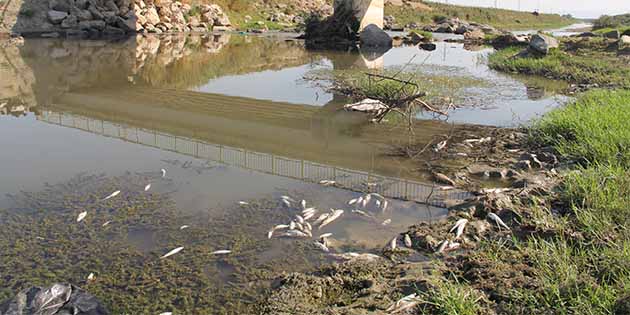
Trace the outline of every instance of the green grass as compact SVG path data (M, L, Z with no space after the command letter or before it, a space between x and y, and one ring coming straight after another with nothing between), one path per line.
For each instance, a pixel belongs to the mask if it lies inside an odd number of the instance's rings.
M603 87L617 87L630 88L630 66L619 59L603 51L590 51L573 54L560 50L551 51L547 56L540 57L531 56L523 57L516 56L523 48L512 47L495 52L489 56L489 66L495 70L543 76L555 79L564 80L571 83L588 84L595 83Z
M429 41L433 39L433 33L421 30L415 29L413 29L409 31L409 35L411 35L411 33L415 33L422 36L423 37L427 40L429 40Z
M407 6L398 6L386 5L385 10L385 15L390 15L394 16L398 25L405 25L413 22L423 24L428 24L438 17L457 17L472 22L488 24L501 29L517 30L520 29L542 29L557 28L569 25L575 22L575 20L553 14L543 14L536 16L529 12L523 12L501 9L462 6L425 2L432 10L420 9L415 10Z
M419 292L419 296L423 301L423 306L419 314L444 315L476 315L480 314L481 307L479 303L483 296L465 284L461 284L454 280L439 280L434 283L432 288L425 292Z
M593 26L596 30L609 28L609 29L613 28L617 28L626 26L630 26L630 13L624 14L613 16L604 15L594 21Z
M590 165L600 164L619 165L623 167L630 167L630 91L626 90L609 91L603 90L588 92L574 103L567 106L551 112L545 116L535 125L533 130L537 142L552 145L562 154L573 159L580 160Z

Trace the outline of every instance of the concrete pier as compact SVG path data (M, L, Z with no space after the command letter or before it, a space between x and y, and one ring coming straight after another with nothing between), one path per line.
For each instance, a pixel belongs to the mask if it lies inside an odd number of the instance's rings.
M342 8L352 8L352 10L356 12L356 16L360 23L359 33L369 24L374 24L378 26L382 29L384 22L384 0L334 0L334 6L335 10Z

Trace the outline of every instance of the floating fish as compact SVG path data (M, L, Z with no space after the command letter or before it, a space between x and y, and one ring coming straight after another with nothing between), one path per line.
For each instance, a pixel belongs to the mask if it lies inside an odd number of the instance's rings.
M298 222L296 224L297 229L301 231L304 231L304 228L302 224Z
M385 226L390 224L392 221L391 219L387 219L385 220L380 224L384 226Z
M304 220L308 220L312 218L315 214L315 212L311 212L309 213L304 216Z
M159 258L162 259L169 257L178 253L185 248L183 247L179 247L172 250L166 254Z
M310 223L306 222L304 224L305 229L309 231L312 231L312 227Z
M304 222L304 218L300 217L302 216L296 215L296 220L297 218L298 223L303 224Z
M228 254L232 252L231 250L217 250L213 252L210 254L217 255L221 255Z
M282 236L289 237L307 237L309 236L305 233L301 231L297 230L290 230L282 234Z
M360 198L353 198L355 199L350 199L352 200L348 201L348 205L352 205L358 202Z
M353 210L350 212L369 218L374 219L374 216L371 215L361 210L356 209L358 210Z
M324 233L323 235L322 233L319 237L319 239L325 239L333 235L332 233Z
M330 213L323 213L325 214L321 214L313 223L313 225L315 225L319 224L324 221L324 220L330 216Z
M314 244L320 249L325 252L329 252L329 251L328 247L324 244L323 244L318 241L314 241L313 244Z
M290 197L285 195L286 196L282 196L280 197L284 200L286 200L290 202L296 202L296 200L294 200L294 199Z
M162 175L163 179L166 175L166 171L163 167L161 170Z
M282 199L283 204L287 207L291 207L291 203L286 199Z
M510 229L499 216L491 212L487 214L487 216L496 223L500 230L501 226L502 227L506 228L507 230L511 230Z
M111 221L107 221L101 225L103 226L101 227L105 227L111 223Z
M295 221L291 221L289 225L289 229L292 230L294 230L296 227L296 223Z
M187 225L183 225L178 229L183 230L189 228L189 226Z
M249 205L249 203L244 201L239 201L239 203L238 201L239 205Z
M78 216L76 220L78 222L82 221L87 215L87 211L83 211L85 212L81 212Z
M92 281L93 280L95 276L94 273L90 273L87 277L88 282L89 281Z
M114 192L108 196L103 199L103 200L107 200L111 198L115 197L120 194L120 192L122 191L118 190Z
M280 224L281 225L277 225L272 228L272 230L285 229L290 227L290 225Z
M444 240L446 241L441 242L436 251L438 253L440 253L444 252L444 251L447 247L449 245L449 241L448 240Z
M396 249L397 241L397 237L394 237L390 242L390 246L391 250L395 250Z
M386 200L384 200L383 204L382 211L385 212L388 206L388 201Z
M301 203L302 208L305 209L306 209L306 201L304 200L302 200Z
M144 189L145 192L149 190L151 188L151 184L150 183L146 185Z
M405 234L404 237L404 243L406 247L411 248L412 246L412 241L409 235L410 234Z
M464 230L465 227L468 222L468 220L466 219L459 219L455 224L449 231L450 232L452 232L456 230L456 239L460 237L463 234Z
M344 210L333 210L333 212L319 225L319 229L321 229L325 226L329 224L341 216L344 212Z
M312 207L302 210L302 214L306 214L311 212L315 212L316 210L316 208Z

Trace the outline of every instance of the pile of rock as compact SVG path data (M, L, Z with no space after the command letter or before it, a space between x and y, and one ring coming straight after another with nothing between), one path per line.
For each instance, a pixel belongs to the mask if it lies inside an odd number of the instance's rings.
M219 29L228 29L231 25L228 17L218 5L203 5L197 10L192 10L191 6L175 0L49 0L49 10L47 14L48 23L52 24L51 30L90 35L121 35L139 32L161 33L168 32L206 31L210 28Z
M502 33L492 26L471 22L470 23L459 19L460 18L446 18L432 25L425 25L422 30L437 33L449 33L461 35L464 35L466 39L473 40L480 40L484 39L485 35L497 35Z

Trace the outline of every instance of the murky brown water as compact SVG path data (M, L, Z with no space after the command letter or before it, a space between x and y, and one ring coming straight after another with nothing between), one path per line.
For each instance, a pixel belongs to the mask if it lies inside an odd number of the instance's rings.
M285 38L228 35L141 37L118 41L28 40L23 47L0 50L0 193L18 195L20 191L41 191L49 184L64 183L79 174L106 174L109 178L125 174L139 174L148 180L163 168L167 170L166 179L153 179L151 193L168 194L173 201L179 215L192 225L198 217L214 215L210 209L234 208L238 201L263 199L278 202L281 195L301 196L318 209L341 208L347 211L343 218L317 233L332 232L341 248L371 250L384 246L397 232L419 220L429 220L444 215L446 210L417 203L427 201L438 206L446 197L457 198L465 195L433 191L433 185L411 171L418 165L386 155L387 144L412 137L419 141L428 141L435 135L448 133L452 122L509 125L528 120L561 103L545 83L530 82L490 71L483 58L492 50L487 48L468 50L459 44L439 43L436 51L428 52L412 47L396 48L379 57L350 52L307 51L300 42ZM461 76L481 80L489 84L467 89L460 108L444 123L420 115L411 137L402 126L368 124L362 115L338 110L347 100L302 79L317 70L379 69L406 64L413 56L414 67L429 74ZM149 259L177 244L156 241L156 227L137 226L125 232L127 243ZM370 221L350 213L346 202L368 188L390 199L389 211L367 208L376 218ZM283 240L260 253L260 258L287 255ZM220 277L227 280L239 271L224 263ZM0 207L14 207L14 199L0 197ZM324 187L317 183L324 179L337 181L335 187ZM264 226L256 237L265 238L265 231L271 226ZM289 223L277 220L263 224ZM391 218L387 227L380 223Z

